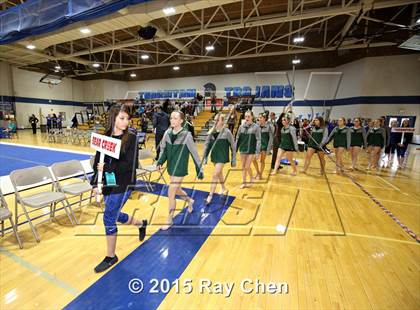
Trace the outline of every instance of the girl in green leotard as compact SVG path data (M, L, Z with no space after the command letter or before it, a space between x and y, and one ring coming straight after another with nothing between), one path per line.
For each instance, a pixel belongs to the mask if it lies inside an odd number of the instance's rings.
M170 128L166 131L160 144L160 156L157 163L157 167L160 172L164 163L167 162L167 170L170 177L170 182L168 191L169 205L169 212L167 224L161 227L162 230L166 230L170 228L173 223L173 218L176 205L176 195L177 195L188 204L188 211L189 213L193 212L193 205L194 201L182 188L182 182L185 176L188 175L188 168L189 156L192 156L195 166L198 179L203 179L202 166L198 153L191 134L183 125L185 121L185 115L180 111L175 111L171 113L170 120Z
M204 147L204 156L203 163L207 164L207 157L209 156L214 166L214 170L209 194L206 200L206 204L210 204L217 185L220 181L221 187L220 195L227 195L227 190L225 186L225 180L223 174L223 169L226 163L231 162L231 167L236 167L236 150L233 136L230 130L225 127L225 116L220 113L215 116L215 125L209 130ZM231 161L229 155L229 149L231 153Z
M265 169L265 164L266 154L272 150L273 140L274 128L271 123L267 122L267 115L264 113L259 113L259 125L261 129L261 148L259 160L260 164L259 165L257 159L254 159L254 166L257 171L255 178L259 180L263 178L263 174Z
M361 126L361 122L359 118L355 118L353 124L354 122L354 126L350 128L351 132L351 145L350 150L352 161L352 165L350 169L353 170L357 170L357 166L358 156L361 149L363 146L366 150L367 145L366 134L365 129Z
M385 130L381 125L381 120L377 118L374 122L373 127L369 129L367 136L367 140L369 155L369 164L366 170L376 169L380 158L381 150L385 145L386 141L386 134Z
M328 138L327 144L332 140L334 140L333 146L334 146L336 158L336 169L333 173L341 172L344 170L343 157L345 150L349 150L351 137L350 134L350 128L346 127L346 119L342 116L338 121L338 126L333 129Z
M302 173L306 173L306 172L309 167L311 160L312 156L317 153L320 163L320 173L322 176L325 172L325 162L324 153L321 147L328 139L328 130L325 126L324 119L321 117L316 117L314 120L312 129L311 134L309 138L307 151L304 166Z
M245 121L239 128L237 132L236 142L236 149L240 152L242 168L242 174L243 182L240 187L241 189L252 186L254 179L252 173L251 164L254 159L259 157L261 145L261 130L259 126L253 122L254 118L252 111L248 110L245 114ZM247 174L250 178L250 183L247 183Z
M279 167L282 156L285 154L292 168L291 176L297 176L297 170L293 156L294 152L298 152L298 146L296 132L296 128L290 124L290 120L287 116L282 118L283 127L281 130L281 140L275 164L275 166L270 175L275 176Z

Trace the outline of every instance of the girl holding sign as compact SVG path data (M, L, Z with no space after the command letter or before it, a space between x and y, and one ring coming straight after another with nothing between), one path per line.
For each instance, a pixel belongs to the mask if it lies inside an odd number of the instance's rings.
M229 148L232 154L231 166L236 167L236 150L233 136L230 130L225 127L225 115L218 113L215 118L215 124L209 131L204 147L204 158L203 163L207 163L207 158L210 153L211 160L215 167L212 178L212 181L209 194L206 200L206 204L210 204L218 182L220 182L221 186L220 195L227 195L227 191L225 187L223 172L224 165L230 161L229 154Z
M121 150L118 159L106 155L103 163L99 163L100 151L96 151L95 161L93 166L94 174L91 184L94 186L98 184L98 172L102 171L104 176L102 181L103 185L102 194L104 195L105 209L103 217L107 243L107 255L101 263L95 267L95 273L103 272L119 261L115 253L117 234L117 221L121 223L134 225L139 227L139 238L141 242L145 238L146 232L147 220L139 221L125 213L120 211L130 196L132 189L136 182L136 168L138 167L136 135L127 130L130 118L129 107L125 105L112 106L110 112L109 120L105 135L113 138L121 140ZM94 189L95 194L99 191L96 186Z
M194 201L181 187L184 178L188 173L188 168L189 156L191 153L196 169L198 179L203 179L201 163L198 153L191 134L186 127L184 129L185 116L183 112L179 111L175 111L171 113L170 120L170 128L166 131L162 139L160 146L161 153L156 167L161 170L163 164L167 161L167 168L170 179L170 183L168 192L169 204L169 212L167 224L161 227L162 230L166 230L170 228L173 223L173 218L176 207L176 195L180 195L181 199L188 203L188 212L192 214Z

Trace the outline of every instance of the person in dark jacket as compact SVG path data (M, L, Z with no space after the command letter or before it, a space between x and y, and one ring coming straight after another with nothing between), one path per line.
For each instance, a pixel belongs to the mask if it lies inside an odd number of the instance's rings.
M163 104L163 109L162 107L163 113L164 111L167 115L169 112L170 106L171 104L169 99L166 99Z
M49 132L52 127L52 116L53 115L49 114L46 117L46 121L47 131L49 134Z
M394 154L397 150L397 145L400 143L402 135L400 132L392 132L392 128L396 128L398 124L398 123L396 120L391 122L390 144L389 147L388 162L390 166L392 166L393 158L394 158Z
M156 111L153 116L153 126L155 134L155 145L157 154L156 155L156 160L160 159L159 158L160 152L160 143L163 137L166 130L168 129L169 125L169 118L168 114L163 111L162 112L162 108L159 104L156 108Z
M121 223L134 225L139 227L139 238L141 242L145 237L146 232L147 220L140 221L129 215L121 211L129 197L136 182L136 169L138 166L138 159L136 137L128 128L130 118L129 107L125 105L116 105L111 108L108 125L106 130L105 135L121 140L121 151L118 159L106 155L103 163L99 163L100 153L96 152L95 160L93 165L94 173L91 183L94 187L94 194L104 194L105 209L103 217L107 243L107 255L101 263L96 266L94 270L98 273L106 270L119 261L115 253L117 234L117 221ZM104 185L101 193L96 186L98 182L98 171L103 171L103 180L100 181Z
M283 126L282 121L282 120L285 115L284 111L283 113L281 113L275 124L275 130L273 138L273 151L271 164L271 168L272 170L274 169L278 151L281 140L281 130ZM280 163L279 169L281 169L283 168Z
M71 128L77 128L78 126L78 124L77 115L75 114L71 121L72 121L72 125Z
M211 98L211 112L213 113L217 113L217 109L216 104L217 102L216 97L214 94Z
M397 168L405 168L404 158L405 160L405 158L408 145L412 140L413 136L413 133L405 132L403 136L401 133L401 137L403 140L402 144L401 141L397 144L397 155L399 163L399 167ZM409 120L405 119L402 123L401 127L405 127L406 128L410 127L409 124Z
M36 134L37 124L39 121L39 120L33 113L29 118L29 123L30 123L32 128L33 134Z

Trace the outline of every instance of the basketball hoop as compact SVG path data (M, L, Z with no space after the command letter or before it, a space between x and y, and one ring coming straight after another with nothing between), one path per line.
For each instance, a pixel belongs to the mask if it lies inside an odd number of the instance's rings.
M62 77L57 75L49 74L47 74L41 78L39 82L47 84L50 89L52 89L54 85L57 85L61 83L62 81Z

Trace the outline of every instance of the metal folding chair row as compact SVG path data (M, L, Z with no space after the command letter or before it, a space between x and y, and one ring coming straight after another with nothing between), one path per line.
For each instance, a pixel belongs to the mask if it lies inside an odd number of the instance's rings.
M83 130L67 128L63 129L53 129L55 128L49 130L47 134L47 142L54 143L61 143L81 145L88 145L90 142L91 133L94 131L90 130Z
M57 205L61 205L72 225L77 224L78 222L71 204L69 203L68 199L79 196L78 209L82 207L82 198L84 193L90 192L89 203L91 203L92 189L86 174L80 162L76 160L65 161L67 162L56 163L51 166L52 174L48 167L42 166L37 166L29 168L16 170L11 172L10 177L15 193L15 220L12 226L17 236L19 221L20 216L25 216L28 223L37 242L40 242L40 238L29 214L35 211L46 207L50 207L50 216L49 221L53 219L57 210ZM43 190L36 193L25 195L26 190L35 188L47 184L52 184L51 190ZM73 183L65 184L62 181L69 178L78 177L82 174L82 179ZM24 213L19 215L18 208L19 204Z

